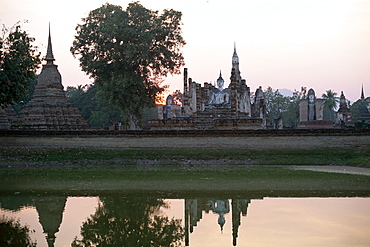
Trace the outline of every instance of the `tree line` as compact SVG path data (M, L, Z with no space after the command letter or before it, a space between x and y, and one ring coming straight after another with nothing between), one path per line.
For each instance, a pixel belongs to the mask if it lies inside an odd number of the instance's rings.
M162 85L162 78L170 74L180 74L180 67L184 65L184 60L181 49L185 44L182 34L181 25L182 13L171 9L165 9L161 13L146 8L138 2L131 2L125 10L120 6L107 3L89 13L87 17L81 19L83 23L76 26L76 35L70 50L73 55L80 60L80 68L94 80L94 84L88 88L66 89L72 97L72 101L83 101L91 94L97 95L92 102L96 111L86 111L85 117L89 118L91 125L102 124L102 120L97 118L95 113L100 112L105 114L107 119L112 119L119 114L123 114L124 119L130 129L137 129L142 122L143 110L154 106L155 99L165 90L166 86ZM29 100L28 87L35 79L35 72L40 63L40 54L36 54L36 49L31 43L35 40L22 30L19 24L14 29L9 31L3 28L3 34L0 38L0 107L4 108L8 105L16 104L21 106ZM108 113L104 110L105 104L110 107ZM78 95L84 95L83 99L75 100Z
M91 127L106 128L111 124L120 120L127 128L132 129L143 127L145 119L156 118L155 101L166 89L162 78L170 74L179 74L184 61L181 49L185 44L182 34L181 25L182 12L165 9L161 13L146 8L138 2L132 2L124 9L120 6L107 3L89 13L76 28L75 38L70 49L71 53L80 61L81 69L94 79L94 84L67 88L66 95L70 102L78 107ZM17 22L13 27L9 29L3 26L0 42L0 107L4 108L11 104L16 111L20 111L23 105L31 99L34 87L37 82L35 72L41 62L40 55L32 44L35 40L22 30ZM284 128L295 128L299 122L299 101L306 97L306 90L303 86L300 91L294 91L292 96L284 96L277 90L268 87L265 91L267 112L270 122L274 123L276 119L282 119ZM322 96L324 100L324 118L335 122L335 110L338 105L337 93L328 89ZM358 101L349 106L352 112L353 120L357 120L358 112ZM178 90L172 94L177 102L181 102L181 92Z
M278 90L275 90L269 87L265 90L266 104L266 108L269 120L272 124L276 119L281 118L283 122L283 126L286 128L293 128L298 126L299 122L299 103L301 99L307 99L306 91L306 87L301 87L301 91L294 90L293 95L291 96L285 96L281 94ZM337 93L333 90L329 89L324 93L320 96L323 100L324 107L323 112L323 120L328 120L336 123L336 112L338 108L340 100ZM359 106L361 99L358 99L356 102L352 103L348 100L346 102L352 114L352 120L357 122L359 113ZM364 99L369 107L370 104L370 97Z

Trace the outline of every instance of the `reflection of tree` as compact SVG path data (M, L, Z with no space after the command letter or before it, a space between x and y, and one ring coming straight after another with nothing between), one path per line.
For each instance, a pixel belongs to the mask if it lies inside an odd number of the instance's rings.
M0 246L6 247L4 246L25 247L35 247L36 243L32 241L29 235L30 231L28 227L29 226L21 226L19 222L12 219L8 219L4 217L0 218Z
M82 225L81 230L82 240L75 239L71 246L77 247L80 246L171 246L173 247L181 245L181 241L184 236L184 230L181 225L181 220L177 219L170 219L167 217L155 215L161 206L165 206L164 201L152 198L142 198L102 198L102 203L98 206L97 211Z

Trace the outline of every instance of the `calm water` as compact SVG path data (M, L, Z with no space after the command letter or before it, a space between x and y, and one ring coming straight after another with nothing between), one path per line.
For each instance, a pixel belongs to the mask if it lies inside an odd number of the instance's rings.
M84 241L105 246L172 246L229 246L370 246L370 198L256 198L245 198L241 195L234 198L206 198L166 199L153 197L145 195L120 195L85 197L63 196L23 196L19 194L14 196L0 197L0 219L5 216L20 220L21 225L28 225L33 232L30 237L37 242L37 246L62 246L71 246L72 241L80 247Z

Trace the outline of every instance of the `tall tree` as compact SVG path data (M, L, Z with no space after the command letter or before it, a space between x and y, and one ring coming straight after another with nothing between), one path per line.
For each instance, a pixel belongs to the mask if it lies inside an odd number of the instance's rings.
M14 104L21 99L27 97L29 84L35 79L35 73L37 68L40 63L40 54L37 52L35 47L31 44L34 40L34 38L29 37L25 31L22 31L18 21L18 23L8 30L4 25L2 32L2 37L0 37L0 107L3 108L10 104Z
M158 247L173 247L182 246L181 241L184 237L184 229L181 225L181 219L170 219L166 216L158 213L166 204L163 200L154 198L138 196L134 198L127 197L117 198L110 197L101 198L102 202L97 209L94 215L92 215L82 224L81 231L82 240L76 239L72 242L71 246L76 247L99 246L119 246L128 247L135 246Z
M293 128L297 127L299 123L299 105L300 101L304 96L305 98L305 93L304 91L298 92L299 91L294 91L292 96L288 97L286 98L288 98L285 110L282 113L283 123L284 127Z
M36 242L33 242L29 234L34 232L30 230L28 226L22 226L19 221L17 221L13 219L9 219L3 216L0 219L0 246L24 247L35 247L37 246Z
M272 124L276 118L277 119L282 116L281 115L283 111L285 111L288 102L288 98L283 96L278 90L274 90L269 86L265 91L266 106L266 110L270 121Z
M82 19L83 24L77 25L75 39L71 48L72 55L78 56L82 70L95 79L95 83L109 102L120 107L129 118L131 128L135 128L140 121L140 110L154 104L155 97L165 89L160 85L160 78L170 73L175 74L180 72L180 67L185 63L180 48L186 44L181 34L181 19L182 13L174 10L165 10L161 13L147 9L138 2L132 2L124 11L121 6L106 4L90 12L88 16Z
M88 123L91 127L106 128L110 125L115 121L122 121L123 118L121 110L117 107L110 106L107 101L100 94L97 89L97 86L93 85L86 85L84 86L80 85L76 87L67 87L66 94L67 99L73 104L76 105L81 112L82 117L87 120Z
M297 126L299 122L299 103L301 99L305 97L306 90L303 86L300 92L294 91L292 96L285 96L281 94L278 90L275 90L270 87L268 87L265 91L266 104L266 108L269 119L272 124L275 120L281 117L283 122L283 126L289 128L293 128Z
M326 109L328 111L329 119L334 122L335 122L335 114L334 109L338 106L339 100L337 96L337 93L330 89L325 91L327 92L321 95L324 101L324 109Z
M174 104L178 105L182 105L183 95L183 93L179 90L178 89L170 95L174 96L173 97Z

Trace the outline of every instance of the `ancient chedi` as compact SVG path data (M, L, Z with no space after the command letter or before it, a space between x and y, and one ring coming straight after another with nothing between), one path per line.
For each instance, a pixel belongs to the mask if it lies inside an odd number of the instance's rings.
M261 86L256 90L255 97L251 98L250 88L246 85L246 80L242 79L239 67L239 58L237 54L235 46L232 58L232 67L229 87L224 88L224 81L221 72L217 81L217 87L209 83L205 82L203 87L188 77L188 71L186 67L184 70L184 88L182 102L181 117L173 117L172 110L163 115L163 119L149 121L151 129L174 129L183 130L206 129L224 130L241 129L258 129L265 128L267 119L265 99ZM169 106L165 106L169 109Z
M341 91L340 101L340 105L338 110L337 113L337 123L340 124L344 124L350 121L351 121L352 114L349 108L348 109L347 101L344 95L343 91Z
M50 28L49 26L48 48L47 46L46 63L43 67L37 82L32 100L23 108L18 117L13 120L12 129L19 130L70 130L80 130L88 127L79 110L67 100L61 81L61 76L57 68L58 66L54 64L55 60L53 54L50 32Z
M368 123L370 123L370 113L368 107L367 109L367 104L366 100L364 96L364 92L363 87L362 85L361 96L361 97L358 108L359 113L358 114L358 121Z

